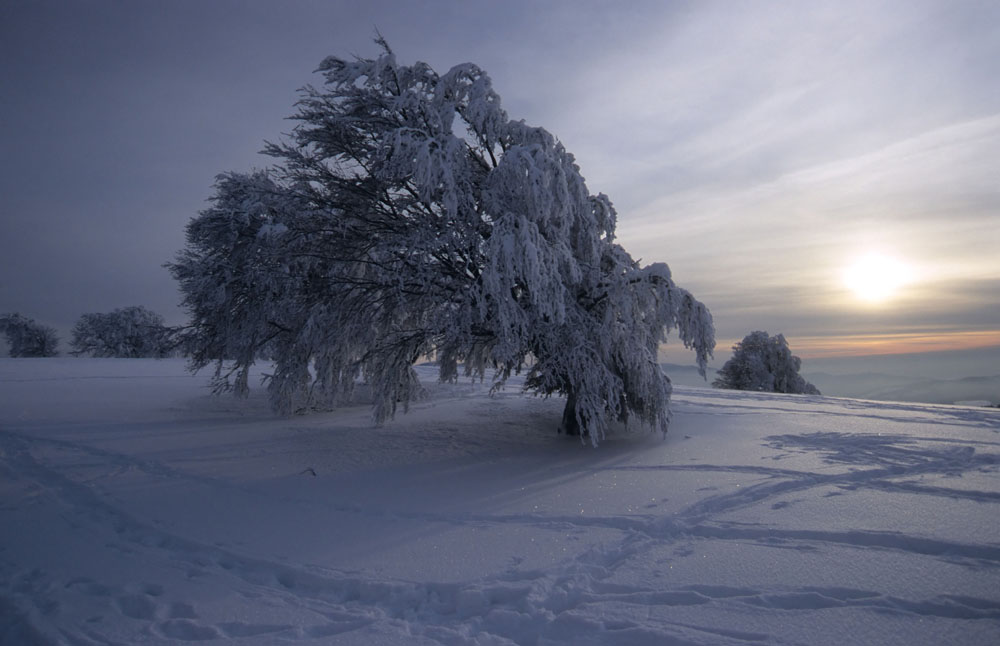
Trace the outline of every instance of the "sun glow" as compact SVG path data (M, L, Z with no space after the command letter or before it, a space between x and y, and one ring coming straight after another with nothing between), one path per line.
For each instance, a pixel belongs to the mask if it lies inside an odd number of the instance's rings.
M870 253L857 259L843 271L843 284L858 298L869 303L883 303L893 298L900 288L912 281L912 272L907 265L893 257L878 253Z

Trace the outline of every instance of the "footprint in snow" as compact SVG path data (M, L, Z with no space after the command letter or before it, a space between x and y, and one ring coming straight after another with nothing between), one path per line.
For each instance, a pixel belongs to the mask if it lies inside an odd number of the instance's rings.
M218 639L224 636L216 627L199 624L187 619L171 619L161 623L157 626L157 630L165 637L183 641L201 641Z
M171 604L169 612L169 618L174 619L195 619L199 617L191 604L180 602L175 602Z
M115 604L122 615L135 619L146 620L151 620L155 618L156 610L156 604L145 595L133 594L120 597L116 600Z

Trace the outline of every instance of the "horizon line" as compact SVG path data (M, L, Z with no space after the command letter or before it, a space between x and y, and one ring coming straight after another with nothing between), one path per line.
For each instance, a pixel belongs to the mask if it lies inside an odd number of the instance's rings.
M819 336L794 336L788 341L793 353L804 359L836 358L915 354L928 354L942 352L970 350L982 348L1000 347L1000 330L976 330L978 331L884 333ZM716 347L732 347L737 341L725 345L721 339Z

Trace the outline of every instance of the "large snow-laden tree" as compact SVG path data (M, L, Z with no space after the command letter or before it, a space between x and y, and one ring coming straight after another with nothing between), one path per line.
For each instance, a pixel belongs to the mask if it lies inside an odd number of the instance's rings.
M163 317L141 306L131 306L104 313L89 313L81 316L74 327L70 344L74 348L71 354L77 355L86 354L97 357L140 358L161 358L169 355L173 349L172 330L165 325Z
M718 372L713 384L716 388L799 394L820 394L819 390L800 375L801 361L799 357L793 355L786 340L782 334L770 336L764 331L753 331L733 346L733 355Z
M442 380L490 374L497 388L516 371L527 370L527 387L537 393L567 395L564 430L585 433L596 443L611 421L635 418L666 431L671 385L657 363L657 349L673 328L703 369L715 344L709 310L673 281L666 264L640 265L614 240L616 214L607 196L590 194L572 155L546 130L509 119L485 72L465 63L440 76L424 63L402 66L382 40L383 54L375 59L328 58L319 66L326 83L302 90L290 140L266 146L277 165L267 170L219 176L212 206L189 223L186 248L169 267L179 282L190 315L195 369L216 362L218 378L244 394L248 366L261 355L276 360L269 387L274 406L283 412L336 403L360 377L372 385L375 421L384 421L421 391L411 366L423 356L437 357Z
M10 357L52 357L57 355L58 337L55 329L38 323L32 319L16 313L0 316L0 331L5 335L9 348Z

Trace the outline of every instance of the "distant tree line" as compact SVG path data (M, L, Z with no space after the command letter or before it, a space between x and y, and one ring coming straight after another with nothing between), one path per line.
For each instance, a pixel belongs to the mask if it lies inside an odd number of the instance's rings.
M131 306L104 313L88 313L81 316L73 328L70 354L76 356L85 355L95 357L134 358L161 358L178 354L180 347L179 329L166 326L163 317L141 306ZM55 330L19 313L12 313L0 317L0 330L8 341L10 357L57 357L59 340Z

